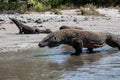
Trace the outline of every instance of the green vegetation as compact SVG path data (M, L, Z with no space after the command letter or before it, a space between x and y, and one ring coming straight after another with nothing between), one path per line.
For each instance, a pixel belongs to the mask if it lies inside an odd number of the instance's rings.
M22 3L12 3L0 2L0 11L9 10L27 10L27 5Z
M111 7L119 6L120 4L120 0L0 0L0 11L14 10L18 11L22 10L25 11L27 10L32 11L37 11L48 10L58 8L65 8L78 7L83 6L87 4L92 4L96 6L97 7L109 7L113 6Z

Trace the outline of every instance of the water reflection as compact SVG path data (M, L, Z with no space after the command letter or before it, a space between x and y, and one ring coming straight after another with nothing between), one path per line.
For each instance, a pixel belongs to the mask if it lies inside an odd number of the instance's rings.
M61 66L58 64L50 61L44 58L35 58L34 55L41 54L45 52L43 49L43 51L38 49L34 50L30 50L15 52L11 52L2 54L1 52L0 56L1 54L0 59L0 80L48 80L48 79L50 80L57 79L57 77L61 74L62 70L62 66Z
M89 80L87 79L92 80L119 80L120 78L120 52L117 50L109 50L106 52L102 52L94 54L85 55L79 56L75 56L68 59L65 63L65 65L67 69L67 71L63 74L62 75L59 80Z
M82 55L78 56L72 56L69 54L74 52L74 49L70 47L58 47L56 48L51 49L47 48L42 48L26 50L15 52L4 53L0 53L0 80L58 80L56 79L65 80L78 80L84 79L88 80L88 78L91 78L93 80L101 80L102 76L104 76L102 80L104 80L107 78L109 79L110 76L113 76L114 78L116 80L120 77L117 76L119 76L120 68L119 70L120 65L120 61L119 57L120 57L118 50L112 49L105 47L105 49L100 50L102 52L97 52L98 51L97 49L95 54L88 54L86 50L84 50ZM118 73L116 72L119 71ZM112 80L113 78L111 79Z

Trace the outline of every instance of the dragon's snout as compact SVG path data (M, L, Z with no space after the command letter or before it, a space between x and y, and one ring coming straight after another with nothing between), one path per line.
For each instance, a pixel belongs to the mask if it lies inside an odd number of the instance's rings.
M38 46L41 47L45 47L46 45L41 42L39 42Z

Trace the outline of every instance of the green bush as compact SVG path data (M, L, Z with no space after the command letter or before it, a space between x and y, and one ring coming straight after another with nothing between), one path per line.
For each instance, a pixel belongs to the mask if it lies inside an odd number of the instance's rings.
M11 3L1 2L0 5L0 9L1 11L6 10L27 10L27 5L22 3Z
M44 7L43 3L37 2L35 5L35 10L38 11L43 10L44 9L43 5Z
M27 3L12 2L9 0L3 0L3 2L0 2L0 11L7 10L32 10L39 11L43 10L54 9L62 7L62 8L66 7L64 8L69 7L78 7L83 6L87 4L92 4L96 6L101 7L101 6L104 7L119 6L120 4L120 0L27 0ZM29 6L30 9L28 9L28 5L26 4L31 4L30 8ZM18 1L20 0L16 0Z

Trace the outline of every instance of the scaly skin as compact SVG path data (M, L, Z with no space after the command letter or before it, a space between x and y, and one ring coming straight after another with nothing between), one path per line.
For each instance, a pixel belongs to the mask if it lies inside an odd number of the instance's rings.
M70 26L68 26L64 25L60 27L59 30L66 29L76 29L83 30L83 28Z
M16 19L12 18L8 18L11 20L15 23L19 30L19 33L22 34L33 34L46 33L51 33L51 31L47 29L46 30L42 30L35 28L32 27L27 25L22 24L21 22Z
M116 47L117 44L113 42L117 42L120 41L120 39L115 35L114 34L110 34L110 33L101 33L99 32L99 34L102 34L105 35L107 38L106 38L106 42L109 46L111 46L111 47ZM61 29L78 29L78 30L85 30L83 28L79 28L79 27L71 27L71 26L65 26L65 25L62 26L59 28L60 31ZM93 52L93 48L88 48L88 50L89 52ZM110 40L109 38L111 38ZM114 44L116 44L115 46ZM119 50L119 47L118 47ZM112 40L112 41L111 41ZM113 44L114 43L114 44Z
M87 31L82 31L75 29L64 29L62 30L61 30L54 32L50 34L41 41L39 43L39 47L43 47L47 46L50 47L54 47L58 46L62 44L67 44L73 47L74 49L75 47L75 55L77 55L81 53L82 53L82 49L83 47L88 48L88 49L91 53L93 50L93 48L98 48L104 46L105 43L112 47L117 47L120 51L120 40L118 40L118 39L115 35L108 33L99 33Z

